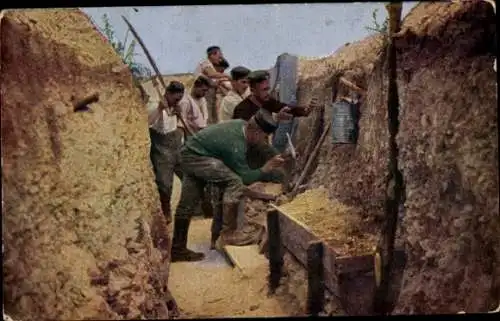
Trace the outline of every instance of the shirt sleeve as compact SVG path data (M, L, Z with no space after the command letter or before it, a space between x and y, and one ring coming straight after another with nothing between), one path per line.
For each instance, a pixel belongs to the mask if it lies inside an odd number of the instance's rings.
M233 118L233 113L235 105L233 100L232 100L230 96L226 96L222 99L220 108L221 112L221 120L227 121Z
M242 101L242 102L235 106L232 117L232 119L242 119L246 121L247 121L252 117L248 117L249 115L250 114L246 111L248 108L248 107L245 102L246 101Z
M205 128L207 126L208 114L208 108L206 98L202 98L202 103L200 104L201 112L200 119L203 118L202 122L199 124L202 124L201 128Z
M186 98L183 98L178 104L180 112L182 117L188 124L191 128L192 122L192 113L189 102L188 102Z
M262 105L262 108L267 110L273 113L277 113L283 108L287 105L273 98L270 98L269 100Z
M162 112L158 109L159 101L155 96L151 97L147 104L148 119L148 123L149 127L153 126L155 124L160 120L162 116Z
M233 170L240 176L244 184L247 185L251 184L257 181L261 178L262 174L261 169L251 169L248 165L246 158L246 153L235 153L233 160L234 166Z
M206 60L204 60L200 65L200 69L203 74L205 74L205 71L208 69L212 69L210 70L216 71L213 65L210 61Z
M273 98L270 99L270 100L266 102L263 106L263 108L273 113L277 113L283 108L287 106L291 108L290 112L293 116L300 117L305 116L307 115L306 110L304 107L296 106L290 106Z

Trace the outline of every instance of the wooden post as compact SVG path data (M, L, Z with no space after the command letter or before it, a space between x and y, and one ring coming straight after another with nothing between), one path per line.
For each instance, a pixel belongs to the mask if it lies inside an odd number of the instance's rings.
M323 259L324 249L322 241L311 242L307 250L307 263L308 283L307 314L316 316L324 310L325 294L324 271Z
M267 214L267 229L268 237L269 259L270 272L269 277L269 292L273 295L279 285L282 274L283 263L284 264L279 219L279 214L277 210L270 210Z

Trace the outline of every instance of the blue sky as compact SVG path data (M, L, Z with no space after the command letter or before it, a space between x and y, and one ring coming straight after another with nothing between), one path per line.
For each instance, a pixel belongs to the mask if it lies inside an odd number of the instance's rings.
M193 72L198 62L204 58L206 48L210 45L220 45L231 66L242 65L252 69L268 68L274 65L277 55L286 52L300 56L317 57L328 55L347 42L352 42L363 38L371 33L364 27L372 25L372 12L378 8L378 19L380 23L386 16L384 3L368 2L346 3L239 5L177 6L149 7L137 7L138 13L131 7L117 7L83 8L85 12L91 16L95 23L102 26L102 15L106 13L109 17L119 39L123 41L127 28L120 15L127 17L142 38L163 74ZM137 47L137 61L150 67L141 48ZM417 2L405 2L403 7L404 16Z

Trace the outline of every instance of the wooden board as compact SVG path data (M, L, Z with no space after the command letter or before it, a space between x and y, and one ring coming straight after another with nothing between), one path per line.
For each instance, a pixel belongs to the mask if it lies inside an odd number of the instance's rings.
M324 242L324 251L323 256L325 287L332 293L336 295L340 295L339 282L339 275L344 274L373 271L373 255L355 256L354 257L348 256L338 257L334 249ZM312 232L305 224L288 215L277 206L270 205L278 211L282 241L283 245L303 266L307 266L307 248L311 242L321 241L319 237Z
M302 223L280 211L279 208L272 205L277 211L278 209L282 242L284 246L303 266L307 266L307 248L311 242L320 241L318 237L312 233L309 228ZM332 248L325 244L323 256L324 264L324 271L325 287L332 293L338 295L339 291L335 263L336 265L336 255Z
M264 255L259 254L259 249L258 245L240 246L233 246L227 245L223 247L227 256L235 267L237 267L244 274L249 276L254 269L259 267L268 265L268 261Z

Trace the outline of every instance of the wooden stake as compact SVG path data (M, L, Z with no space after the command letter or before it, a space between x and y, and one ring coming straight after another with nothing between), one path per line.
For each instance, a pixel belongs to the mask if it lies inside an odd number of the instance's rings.
M85 97L85 98L78 100L74 99L73 104L74 110L75 112L79 111L86 110L89 108L88 105L99 101L99 95L97 92L93 94Z
M284 263L283 258L283 250L282 246L279 219L279 214L277 210L270 210L267 214L267 230L268 236L269 258L270 273L269 276L269 292L273 295L279 285L282 275L282 271Z
M307 314L316 316L324 310L325 294L324 271L323 258L324 250L323 243L319 241L315 241L310 244L307 250L307 262L308 284L307 309Z
M305 178L305 176L309 170L319 151L325 139L328 132L329 132L331 125L331 121L324 130L319 140L309 158L299 178L295 184L291 194L293 198L294 197L298 191L298 190L302 183Z

